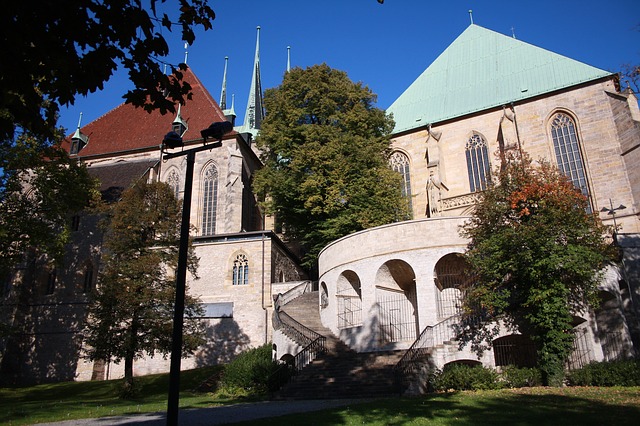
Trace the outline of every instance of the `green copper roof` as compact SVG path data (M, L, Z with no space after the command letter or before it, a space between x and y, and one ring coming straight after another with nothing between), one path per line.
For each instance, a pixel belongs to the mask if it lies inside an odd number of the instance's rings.
M610 75L610 73L487 29L472 24L423 72L386 111L394 114L396 133L468 114L561 89Z

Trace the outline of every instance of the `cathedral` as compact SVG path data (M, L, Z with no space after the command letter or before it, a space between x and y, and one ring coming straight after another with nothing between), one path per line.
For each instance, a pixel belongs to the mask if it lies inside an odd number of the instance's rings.
M468 242L459 232L496 166L496 153L519 148L534 160L545 159L558 167L588 197L591 211L598 212L605 224L618 226L615 239L625 254L620 267L609 266L599 287L601 303L592 312L576 313L573 321L576 338L569 367L578 367L592 361L611 360L633 356L638 343L638 277L640 184L638 164L640 157L640 117L637 98L631 91L620 87L619 76L473 24L453 41L387 110L395 119L391 165L404 177L404 193L411 197L413 220L377 227L343 237L324 248L319 257L320 314L324 325L356 351L403 350L414 344L431 349L432 361L439 369L452 362L479 363L492 368L507 365L532 366L534 355L530 339L502 326L489 351L479 358L467 348L460 349L454 340L462 292L467 280L463 255Z
M321 251L318 266L318 307L322 323L351 348L359 352L408 349L414 342L429 338L435 365L441 367L452 362L472 362L494 367L509 364L527 365L526 350L512 349L526 344L520 335L505 330L494 340L493 351L480 357L451 343L453 325L457 319L462 285L465 281L463 255L467 241L458 233L488 181L498 150L523 149L534 159L545 158L560 168L588 198L592 209L608 224L617 226L616 241L625 253L620 266L606 269L601 287L602 305L573 319L577 338L572 359L575 364L633 356L640 339L637 317L639 308L640 208L640 113L635 95L621 86L618 76L473 24L455 39L386 111L395 118L390 166L403 176L403 192L411 199L412 219L362 231L336 240ZM202 150L195 156L190 220L200 279L188 281L189 291L203 303L207 343L181 364L183 369L226 362L245 349L273 342L277 359L286 359L302 349L271 325L275 297L308 282L307 273L300 267L297 252L275 231L274 220L261 212L251 185L252 174L262 165L254 142L263 117L258 37L249 100L243 123L235 123L235 111L226 101L226 67L220 99L214 99L190 68L183 78L193 87L193 99L179 107L174 118L123 104L77 130L67 141L70 155L83 163L100 182L103 199L116 202L123 190L141 180L167 182L181 199L185 190L187 163L184 157L167 158L163 139L170 130L182 137L185 149L203 145L201 131L218 122L231 121L234 130L222 137L221 145ZM63 269L40 264L21 269L18 279L33 282L28 309L13 308L12 321L26 324L18 347L4 352L17 379L24 382L121 378L122 365L84 361L82 354L86 307L100 271L101 237L96 218L82 214L74 219L72 239ZM158 357L138 360L133 367L136 375L169 371L169 361ZM2 303L13 307L15 295L8 295Z

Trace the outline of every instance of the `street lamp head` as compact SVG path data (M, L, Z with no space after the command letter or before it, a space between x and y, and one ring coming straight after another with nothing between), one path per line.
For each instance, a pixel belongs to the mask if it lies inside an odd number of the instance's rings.
M224 135L230 133L233 129L233 125L228 121L224 121L222 122L214 122L206 129L201 130L201 135L205 143L209 138L216 140L221 141Z
M163 146L167 148L172 149L182 147L184 146L182 137L177 133L174 131L170 131L172 132L167 133L163 139Z

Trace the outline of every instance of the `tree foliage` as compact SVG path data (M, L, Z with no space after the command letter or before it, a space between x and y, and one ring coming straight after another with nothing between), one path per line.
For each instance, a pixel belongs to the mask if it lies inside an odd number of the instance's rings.
M174 274L177 264L180 235L181 208L171 188L164 183L139 184L123 193L122 200L112 207L104 241L105 252L96 290L90 308L87 331L88 357L93 360L125 362L125 384L130 387L133 382L133 362L146 354L153 357L157 352L165 356L170 353L175 295L175 279ZM201 322L196 318L202 313L197 299L188 295L185 299L185 313L183 355L190 353L202 342L203 331ZM191 253L189 261L189 271L196 277L197 258Z
M174 112L175 101L184 102L191 90L190 86L181 80L179 69L184 69L186 64L170 65L174 75L165 75L163 59L170 51L163 31L171 31L174 24L181 29L182 39L191 44L195 39L194 27L200 26L210 30L215 14L205 0L180 0L164 8L169 13L163 13L159 7L167 0L67 0L63 2L48 0L24 0L3 3L3 12L0 16L0 36L4 58L0 65L0 140L5 144L12 140L17 129L31 132L43 141L53 139L59 106L73 103L76 97L101 89L119 66L126 68L134 88L123 95L128 102L151 109Z
M264 205L269 213L275 214L290 238L301 241L308 250L306 264L311 265L322 248L331 241L356 231L406 218L408 205L401 193L400 176L389 167L390 137L394 121L374 105L377 97L361 83L353 83L344 72L332 69L324 64L303 69L296 68L287 73L279 87L266 91L264 101L267 112L257 143L262 150L265 167L256 174L254 186L255 193L266 195Z
M5 273L22 259L28 249L35 248L41 254L46 254L57 261L61 261L65 244L69 241L71 217L93 203L98 202L100 196L95 180L90 177L85 166L69 158L65 151L55 146L43 148L39 140L31 135L22 134L16 141L12 150L0 158L0 167L2 171L0 191L0 274Z
M466 257L477 280L465 293L464 306L469 319L480 314L503 319L507 325L531 337L537 348L538 362L548 384L558 385L562 379L564 364L572 348L573 316L584 312L594 300L602 268L613 257L612 247L605 238L608 232L596 215L589 213L587 198L557 169L546 163L534 166L528 158L520 159L514 155L498 175L500 180L485 191L470 220L463 229L463 234L470 239ZM466 328L462 334L463 341L476 343L476 350L482 341L489 343L494 335L483 324Z

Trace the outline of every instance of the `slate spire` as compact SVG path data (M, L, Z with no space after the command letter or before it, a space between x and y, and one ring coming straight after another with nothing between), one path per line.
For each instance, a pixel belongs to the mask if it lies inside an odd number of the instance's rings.
M264 117L263 96L262 95L260 71L259 46L260 27L259 25L257 28L257 37L255 55L250 90L245 114L243 128L247 131L255 131L259 130L262 121Z

